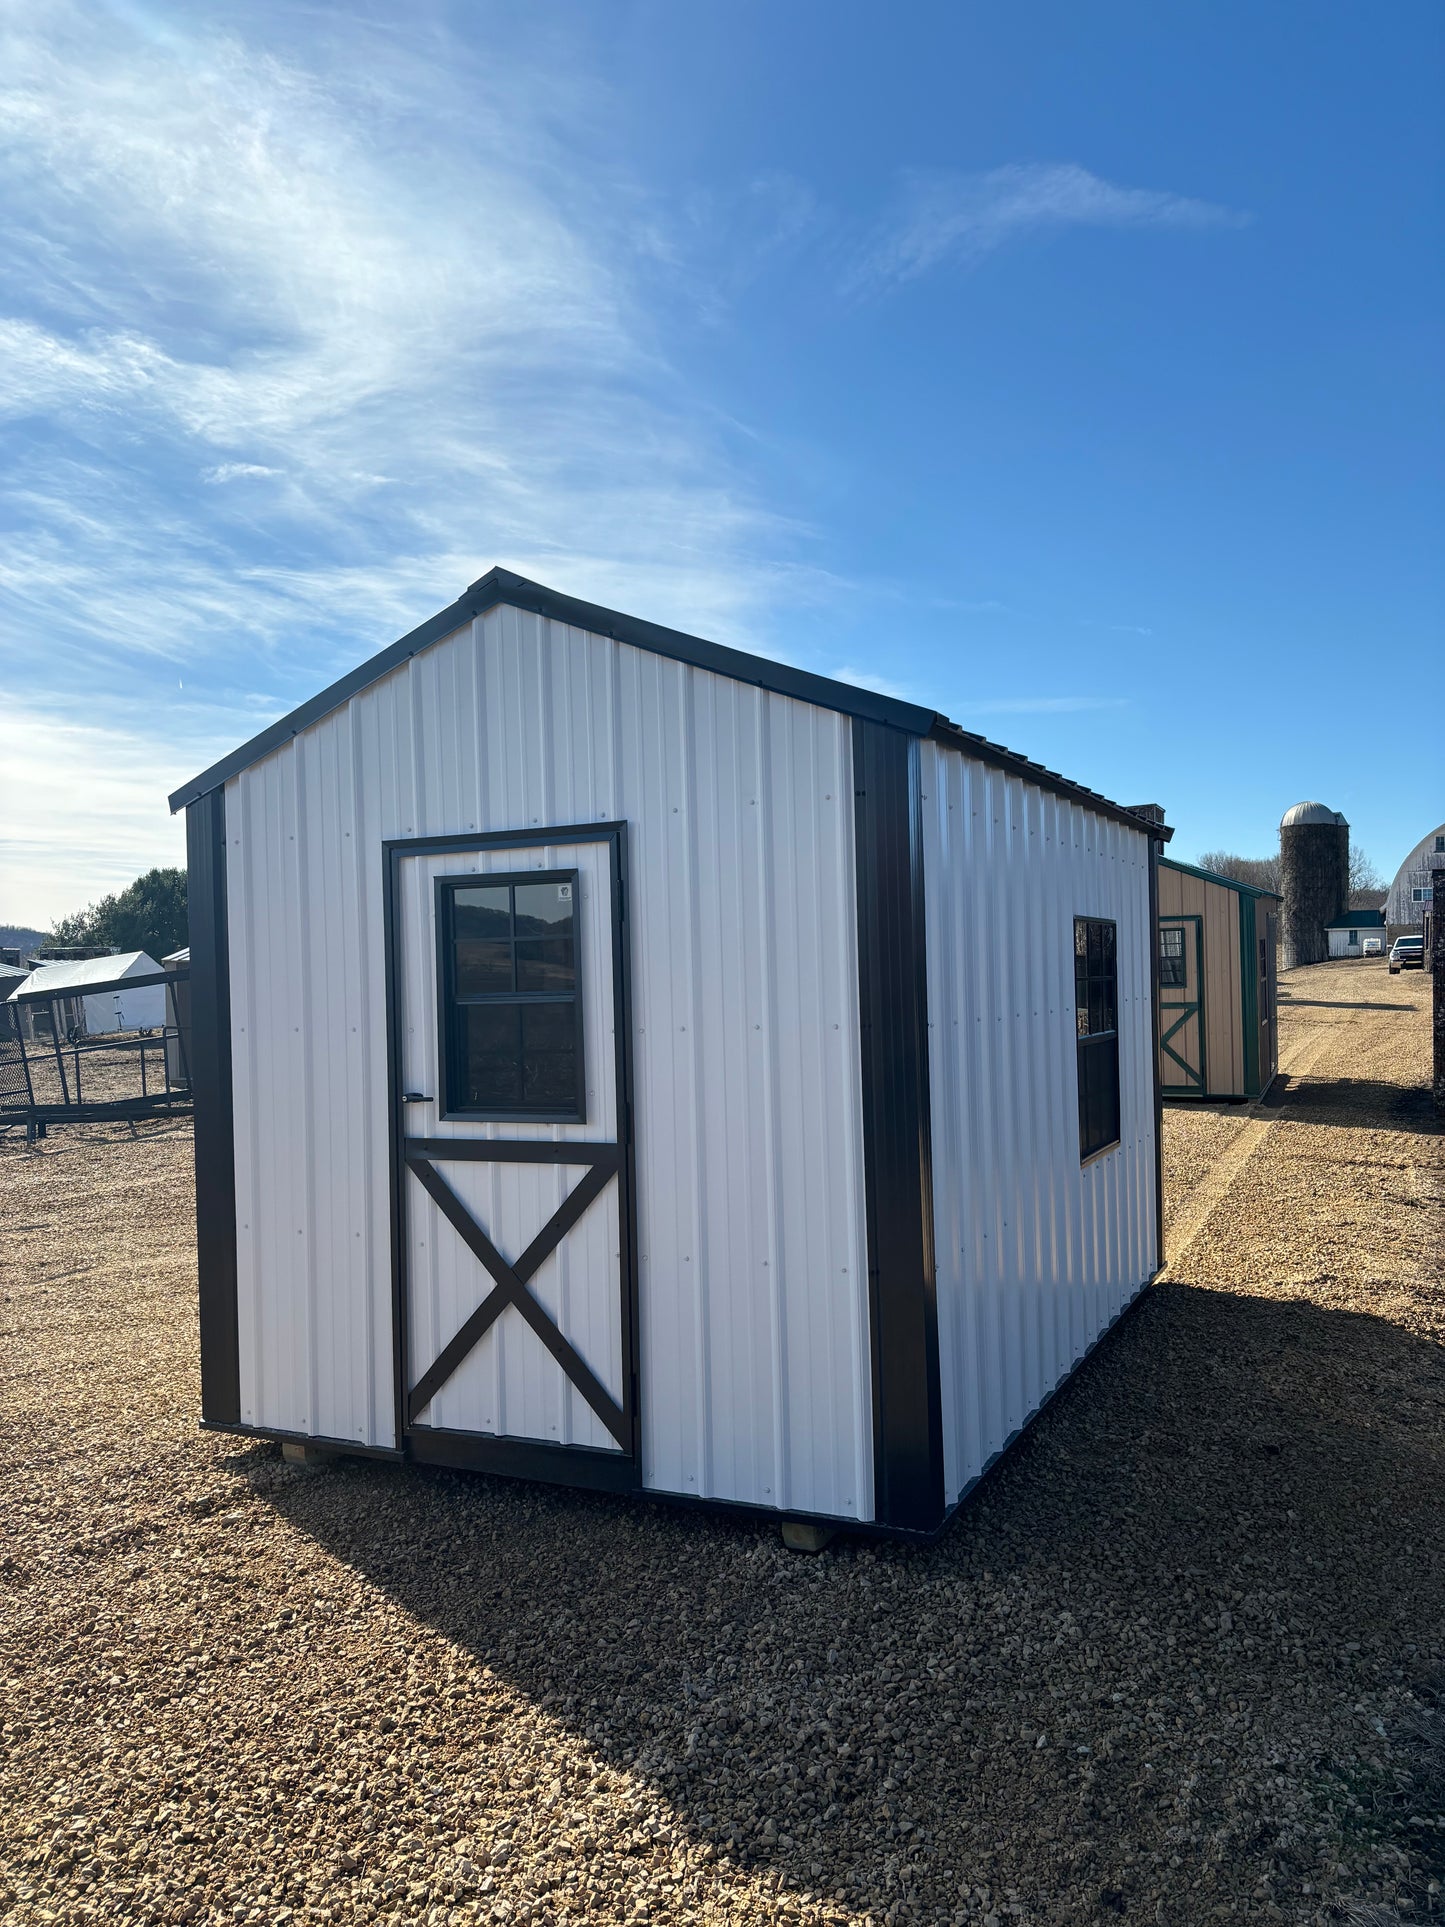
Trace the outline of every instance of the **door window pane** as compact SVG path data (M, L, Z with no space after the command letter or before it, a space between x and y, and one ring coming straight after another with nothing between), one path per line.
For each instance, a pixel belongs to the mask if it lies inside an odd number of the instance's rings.
M513 987L512 947L510 943L461 939L455 944L455 989L460 996L510 991Z
M573 920L573 882L568 880L516 884L515 893L517 935L552 936L570 934Z
M498 887L460 887L452 892L454 935L458 938L490 938L510 941L510 892L506 886Z
M584 1121L582 1021L575 941L578 872L533 873L463 883L443 882L438 901L443 982L440 986L446 1078L444 1115Z
M573 945L570 938L541 940L519 939L516 945L517 989L523 991L571 994L574 982Z

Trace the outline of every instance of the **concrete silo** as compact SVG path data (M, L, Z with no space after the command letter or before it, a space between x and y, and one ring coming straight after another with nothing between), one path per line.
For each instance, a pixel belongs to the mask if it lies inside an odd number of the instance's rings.
M1280 831L1283 908L1283 965L1286 969L1322 961L1328 956L1327 925L1347 908L1349 895L1349 825L1343 816L1319 803L1307 801L1296 804L1281 818Z

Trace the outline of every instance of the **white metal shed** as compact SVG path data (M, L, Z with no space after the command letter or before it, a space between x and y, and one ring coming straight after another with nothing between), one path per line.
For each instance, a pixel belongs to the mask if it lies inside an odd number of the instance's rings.
M448 609L174 794L187 816L204 1424L288 1440L930 1534L1151 1278L1160 1264L1159 1133L1152 930L1160 825L914 706L616 614L495 569Z

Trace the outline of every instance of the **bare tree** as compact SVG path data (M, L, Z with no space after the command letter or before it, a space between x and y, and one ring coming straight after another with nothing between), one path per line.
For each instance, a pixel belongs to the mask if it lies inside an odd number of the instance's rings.
M1243 883L1278 894L1281 889L1281 864L1278 854L1260 858L1249 858L1225 851L1210 851L1197 858L1199 867Z
M1349 908L1354 909L1375 909L1384 907L1388 892L1386 882L1374 863L1366 853L1352 844L1350 850L1349 887Z

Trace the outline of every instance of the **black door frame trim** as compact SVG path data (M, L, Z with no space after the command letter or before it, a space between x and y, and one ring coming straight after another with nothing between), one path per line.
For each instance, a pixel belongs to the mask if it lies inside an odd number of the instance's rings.
M927 1535L942 1526L946 1509L934 1242L920 741L901 730L855 717L853 739L864 1177L874 1425L874 1519L884 1527Z
M534 825L527 829L385 840L383 846L383 917L385 938L395 1438L407 1456L423 1462L620 1490L638 1489L641 1475L638 1343L639 1328L635 1158L633 1141L631 984L627 875L627 824L603 821L576 825ZM399 883L401 862L409 857L600 843L609 846L617 1141L414 1138L406 1134L402 1084L400 996L403 976ZM411 1170L496 1281L494 1290L417 1382L418 1393L444 1362L449 1366L430 1388L429 1397L508 1303L514 1304L619 1442L615 1451L419 1426L413 1417L406 1319L405 1187ZM613 1401L527 1289L526 1280L614 1174L618 1184L622 1401ZM583 1164L591 1167L526 1253L509 1266L433 1166L446 1160ZM476 1329L466 1346L455 1348L473 1324Z
M1160 900L1159 872L1165 845L1159 836L1151 835L1148 842L1148 878L1152 1086L1154 1135L1155 1275L1165 1266L1163 1146L1163 1079L1158 1040L1160 1029L1162 990L1159 950Z

